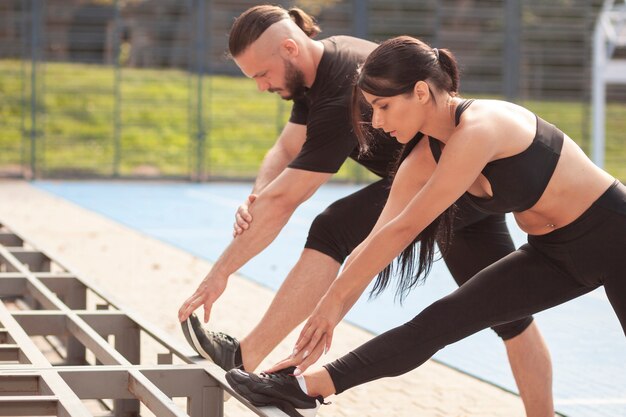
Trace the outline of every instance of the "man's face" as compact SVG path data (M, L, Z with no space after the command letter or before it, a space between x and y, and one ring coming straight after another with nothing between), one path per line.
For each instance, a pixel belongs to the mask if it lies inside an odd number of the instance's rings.
M289 61L281 57L277 49L271 52L257 46L254 43L241 54L234 59L241 70L246 76L255 80L259 91L267 91L278 94L285 100L290 100L302 97L305 91L304 73Z
M279 93L283 99L287 100L298 99L303 97L306 90L304 73L288 61L284 60L285 73L284 80L284 94Z

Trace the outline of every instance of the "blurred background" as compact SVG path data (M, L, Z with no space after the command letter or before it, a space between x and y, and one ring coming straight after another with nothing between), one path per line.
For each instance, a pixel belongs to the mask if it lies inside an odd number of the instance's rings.
M290 114L291 105L274 95L258 93L255 83L245 78L226 54L228 32L234 18L247 8L261 2L233 0L1 0L0 11L0 177L37 178L136 178L181 179L196 181L253 178L262 159ZM400 34L415 35L435 47L449 48L456 54L462 69L461 94L466 97L494 97L521 103L561 128L592 156L592 76L595 26L602 9L613 5L613 1L591 0L419 0L303 0L281 3L285 7L297 6L316 16L323 31L320 38L344 33L378 41ZM600 153L596 150L593 159L624 182L626 176L626 85L610 85L606 90L606 113ZM369 174L355 164L347 163L335 179L356 182L368 181ZM626 57L618 42L607 43L606 58Z
M244 77L226 53L229 28L237 15L260 2L241 0L0 0L0 178L28 179L36 187L212 262L230 239L232 213L246 197L259 165L289 116L292 105L273 94L258 93L255 82ZM380 41L402 34L417 36L437 48L448 48L456 54L462 71L461 94L465 97L504 99L522 104L565 131L599 165L626 183L626 0L301 0L280 2L286 8L297 6L317 17L323 31L319 38L344 34ZM538 315L554 360L554 390L557 409L575 417L626 415L623 333L602 289ZM350 184L323 188L301 208L274 244L240 271L246 277L275 290L298 257L307 225L327 204L360 187ZM506 351L489 330L441 351L435 359L513 392L516 386L506 364ZM443 263L436 264L428 285L414 292L405 309L394 303L392 292L374 302L356 306L351 322L376 333L412 318L415 312L454 288ZM348 160L333 181L360 183L373 179L367 171ZM14 194L5 197L7 213L32 204ZM509 216L509 226L518 245L525 237ZM101 181L51 181L47 179L105 179ZM107 181L114 180L182 180L172 184L166 181ZM239 185L219 180L242 181Z

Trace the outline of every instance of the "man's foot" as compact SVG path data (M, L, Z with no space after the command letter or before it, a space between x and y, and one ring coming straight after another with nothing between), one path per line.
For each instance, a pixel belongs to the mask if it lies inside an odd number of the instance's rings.
M226 371L242 366L241 352L239 343L235 338L220 332L214 332L206 330L202 327L201 322L195 314L191 314L186 321L181 322L182 330L187 341L196 351L199 355L212 361Z
M272 373L264 373L256 374L247 372L240 369L233 369L226 373L226 379L234 390L256 406L276 406L291 417L313 417L320 405L325 403L323 397L311 397L303 392L296 378L292 373L294 368Z

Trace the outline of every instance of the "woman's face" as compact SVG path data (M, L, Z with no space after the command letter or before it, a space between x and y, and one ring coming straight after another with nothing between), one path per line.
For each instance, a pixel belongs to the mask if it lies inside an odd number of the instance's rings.
M412 139L420 129L422 122L419 110L419 103L415 98L414 93L404 94L388 97L376 96L363 91L363 95L372 108L373 112L372 117L372 125L374 128L381 129L401 143L406 143Z

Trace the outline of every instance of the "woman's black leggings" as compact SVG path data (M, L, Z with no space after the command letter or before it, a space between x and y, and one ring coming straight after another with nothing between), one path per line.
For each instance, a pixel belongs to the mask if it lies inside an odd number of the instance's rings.
M432 304L409 322L378 336L345 356L326 366L338 393L355 386L375 379L403 374L421 365L440 349L483 329L536 313L575 298L603 285L626 335L626 186L616 181L587 211L571 224L543 236L529 236L527 244L478 273L456 291Z

